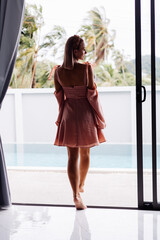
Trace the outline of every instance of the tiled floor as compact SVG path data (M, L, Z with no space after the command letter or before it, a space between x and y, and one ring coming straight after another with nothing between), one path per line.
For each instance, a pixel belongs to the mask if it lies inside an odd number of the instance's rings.
M72 240L123 240L160 240L160 211L121 210L123 209L93 209L89 208L83 211L76 211L75 208L68 207L50 207L28 206L21 206L15 205L10 208L11 209L0 211L0 240Z

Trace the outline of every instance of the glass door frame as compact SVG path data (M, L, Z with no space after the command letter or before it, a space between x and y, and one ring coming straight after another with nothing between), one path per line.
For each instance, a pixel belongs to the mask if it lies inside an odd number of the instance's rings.
M135 33L136 55L136 110L137 132L137 183L138 205L138 209L153 210L160 210L160 203L157 202L157 157L156 124L156 85L155 62L155 0L150 0L150 14L151 22L150 20L151 28L151 112L152 130L151 128L152 134L152 183L153 201L151 202L144 201L144 196L143 167L143 143L142 120L142 104L146 98L146 91L144 86L142 86L142 80L141 57L141 0L135 0ZM143 100L142 97L142 88L144 92Z

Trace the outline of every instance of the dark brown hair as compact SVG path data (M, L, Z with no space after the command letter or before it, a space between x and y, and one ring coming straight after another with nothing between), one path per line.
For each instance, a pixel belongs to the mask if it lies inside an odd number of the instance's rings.
M83 41L83 40L80 36L76 35L69 37L65 45L64 56L64 60L62 66L64 68L69 69L73 69L74 65L74 58L75 60L74 51L75 49L79 49L80 45Z

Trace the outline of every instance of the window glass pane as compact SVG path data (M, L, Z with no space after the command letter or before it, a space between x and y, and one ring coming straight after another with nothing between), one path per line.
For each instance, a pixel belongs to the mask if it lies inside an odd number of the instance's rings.
M141 9L142 13L141 17L142 25L141 30L142 28L142 83L146 88L146 101L142 103L142 109L143 131L143 171L144 191L144 201L152 201L152 145L151 130L152 132L151 125L151 50L150 43L151 45L150 38L150 1L148 0L146 1L142 0L141 3ZM142 92L142 98L143 96L143 90Z
M73 1L58 1L54 2L50 0L27 0L26 9L27 9L26 16L31 15L36 17L35 21L39 30L33 29L25 25L23 29L23 39L19 53L20 60L15 69L13 83L10 87L16 87L29 88L30 86L38 88L43 88L38 92L31 91L25 92L21 95L22 107L23 135L24 145L5 145L5 151L7 162L13 202L57 204L73 204L71 188L68 180L66 171L67 161L67 153L66 149L53 146L53 144L57 129L54 123L58 113L58 107L55 99L53 95L53 81L48 81L48 75L54 65L63 63L63 56L64 44L67 38L74 34L78 34L82 35L85 41L87 53L85 60L94 64L94 74L96 83L98 87L99 98L102 105L107 126L104 132L107 142L91 149L91 160L89 172L86 181L83 197L87 205L102 206L110 206L137 207L136 135L136 108L135 85L135 23L134 0L117 0L81 1L79 6ZM20 54L25 48L30 50L34 53L30 70L22 68L24 61ZM25 33L32 30L33 32L29 41ZM32 7L28 4L37 4L38 7ZM21 76L22 70L27 72ZM43 9L38 8L40 3ZM25 56L29 57L27 51Z

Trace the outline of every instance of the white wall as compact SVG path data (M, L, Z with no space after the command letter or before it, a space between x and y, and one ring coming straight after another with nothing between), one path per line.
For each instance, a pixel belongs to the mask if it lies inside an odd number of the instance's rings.
M8 89L7 93L3 102L0 114L0 130L3 143L15 142L19 143L40 142L44 142L53 143L55 138L57 128L55 124L58 112L58 107L54 93L54 89ZM136 139L136 116L135 87L108 87L106 88L98 88L99 96L103 109L107 125L107 127L104 131L108 143L135 143ZM143 120L144 126L143 128L144 142L147 143L151 141L151 132L150 128L151 124L150 113L150 89L147 87L147 99L145 103L143 103ZM157 119L160 120L160 111L157 106ZM158 88L157 100L160 101L160 88ZM160 135L157 134L159 140ZM160 132L158 127L158 133Z

